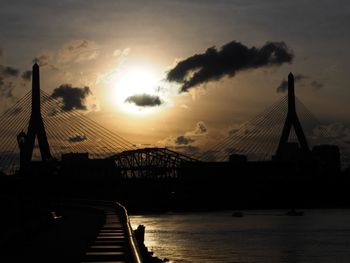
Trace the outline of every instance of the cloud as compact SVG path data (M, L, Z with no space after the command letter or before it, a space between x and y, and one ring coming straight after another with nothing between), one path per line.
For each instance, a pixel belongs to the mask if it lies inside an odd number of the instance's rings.
M67 49L72 52L79 49L84 49L89 47L89 41L85 40L77 40L79 41L75 41L71 43L66 46Z
M90 88L86 86L82 88L78 87L74 87L73 88L71 84L63 84L58 87L54 89L53 93L51 95L52 98L57 99L62 99L62 105L61 109L64 111L81 110L87 110L87 106L85 105L85 101L87 97L91 94Z
M339 147L341 154L341 158L343 165L350 165L350 144L349 146L350 138L350 124L348 123L334 122L336 123L332 123L325 125L320 125L316 126L313 130L313 138L317 144L329 144L336 145Z
M33 63L37 63L39 66L43 67L47 65L49 65L50 59L51 61L51 56L48 54L44 54L40 55L36 57L32 60Z
M131 49L130 48L126 48L122 50L118 49L114 51L113 55L115 63L110 69L106 71L102 74L99 74L96 79L96 84L98 84L101 82L108 83L112 85L114 85L111 83L115 83L116 79L117 79L122 75L125 62L126 62Z
M181 84L180 92L186 92L191 88L210 81L216 81L226 76L231 78L235 76L236 73L243 70L254 69L266 66L281 65L284 63L291 62L293 58L293 53L284 42L268 42L263 46L259 48L253 47L249 48L239 42L233 41L222 46L220 50L217 50L215 46L207 49L205 53L200 54L196 54L188 58L177 63L177 65L167 73L167 80L171 82L176 82Z
M197 122L195 130L194 129L194 134L197 135L205 134L207 132L207 128L204 122L202 121L198 122Z
M182 136L178 136L175 140L175 144L178 145L187 145L195 141L195 140L187 136L181 135Z
M309 84L315 89L318 90L322 88L323 88L324 84L317 81L313 81Z
M294 77L294 81L300 85L298 86L303 86L308 85L315 89L316 91L324 87L323 83L316 81L311 81L309 77L301 74L295 74ZM287 91L288 89L288 83L287 79L283 79L279 85L276 90L276 92L280 92L283 93ZM307 84L306 81L306 80L309 80Z
M72 143L81 142L87 140L87 139L86 135L73 135L75 136L68 137L68 139L67 140Z
M344 123L336 122L335 123L331 123L327 125L319 125L315 127L313 131L314 135L318 136L322 136L330 138L341 139L347 137L349 137L350 139L350 126L345 125Z
M57 58L58 62L64 63L73 61L76 62L82 62L92 60L98 57L99 53L97 49L97 45L92 41L83 39L84 40L75 40L70 42L66 44L59 50L57 54Z
M189 156L193 155L191 156L195 155L199 155L197 154L200 153L200 148L195 146L189 145L181 145L173 147L174 150L185 155L191 155Z
M189 106L185 104L181 104L180 107L187 110L189 109Z
M207 132L207 128L204 122L202 121L200 121L196 123L195 128L194 130L190 131L185 133L186 136L194 137L198 137L206 134Z
M276 90L277 93L283 93L287 91L288 87L288 81L285 79L283 79L279 85Z
M0 47L0 58L2 58L4 53L2 49Z
M118 49L114 50L113 54L111 54L115 57L124 56L128 56L130 52L130 48L126 48L122 50L120 49Z
M4 77L17 77L19 74L19 69L11 67L12 66L1 66L0 64L0 74Z
M14 99L13 91L14 87L13 83L11 82L5 82L3 78L0 75L0 97L8 99Z
M202 121L198 121L200 122L197 122L194 130L186 132L182 135L175 137L170 136L160 142L160 143L166 145L164 146L168 147L189 146L201 138L205 138L205 136L207 133L207 128L204 122Z
M160 100L159 96L147 94L143 93L145 94L137 94L130 96L127 98L126 98L125 102L130 103L132 103L140 107L152 107L161 105L162 103L161 98Z
M15 87L15 85L12 80L11 78L16 77L18 77L20 71L16 68L10 66L6 66L0 65L0 97L8 99L15 100L15 96L13 95L13 91Z
M189 146L183 147L181 148L185 150L182 151L186 154L196 154L200 152L200 148L199 147L189 145Z
M283 93L287 91L288 89L288 81L285 79L283 79L277 88L277 90L275 91ZM295 74L294 77L294 81L295 83L300 82L301 82L306 79L308 79L308 77L304 75L300 74Z
M21 76L22 79L26 81L30 81L32 76L32 72L31 70L27 70L23 72Z

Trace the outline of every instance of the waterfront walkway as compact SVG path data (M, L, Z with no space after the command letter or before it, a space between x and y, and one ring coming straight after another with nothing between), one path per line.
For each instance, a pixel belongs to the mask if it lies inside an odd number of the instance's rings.
M1 244L0 252L0 262L23 262L27 261L32 262L119 262L138 263L142 262L133 234L125 208L118 203L98 201L75 200L73 201L66 201L61 204L62 212L62 218L58 217L48 224L42 224L34 228L26 227L26 231L20 231L14 232L8 239L6 243Z

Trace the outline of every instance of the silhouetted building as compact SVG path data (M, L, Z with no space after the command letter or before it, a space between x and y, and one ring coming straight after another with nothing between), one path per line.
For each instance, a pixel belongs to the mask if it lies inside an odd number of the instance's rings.
M108 177L118 176L120 173L119 169L116 165L115 161L111 159L89 159L88 153L68 153L62 154L61 161L61 168L60 173L64 176L71 177L72 180L79 179L84 180L97 179L102 181Z
M334 145L319 145L313 147L312 152L313 158L317 161L318 171L322 173L326 173L339 172L341 168L340 154L338 146Z
M299 143L293 142L288 142L284 144L283 148L284 149L279 152L278 160L291 161L298 161L298 160L302 153L298 144Z
M66 153L61 155L61 160L64 161L69 161L67 160L76 161L87 160L89 159L89 155L86 151L86 153L76 153L70 152L72 153Z
M229 162L234 163L246 163L247 161L247 157L246 155L236 154L231 154L229 157Z

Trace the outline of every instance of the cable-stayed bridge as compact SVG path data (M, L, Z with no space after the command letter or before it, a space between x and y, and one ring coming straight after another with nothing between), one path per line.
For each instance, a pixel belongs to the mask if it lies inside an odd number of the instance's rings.
M226 138L220 141L203 154L193 158L165 148L138 148L134 144L75 110L67 110L61 102L53 98L40 88L39 73L39 67L36 63L33 67L32 89L10 108L0 116L1 127L0 132L0 171L8 174L14 173L19 167L33 160L41 160L45 161L60 160L62 155L74 153L88 153L89 158L114 160L125 176L160 176L171 177L176 174L176 168L180 167L183 162L206 161L227 161L230 155L246 155L250 159L260 160L283 159L292 151L300 153L305 156L311 153L311 146L325 143L329 137L326 130L300 100L294 97L294 79L292 74L289 75L289 91L287 95L267 109L229 134Z
M27 93L9 109L0 116L1 127L0 132L0 172L13 173L19 169L20 162L28 163L32 161L47 161L60 160L62 155L76 153L88 153L89 158L114 160L116 164L126 176L136 176L162 173L166 176L174 176L174 168L178 167L184 161L197 161L182 154L163 148L154 148L140 149L129 141L99 124L78 111L74 110L67 110L61 102L53 98L40 88L39 75L39 67L36 63L33 67L32 90ZM24 140L23 148L20 155L20 140Z
M276 153L283 129L288 109L288 96L286 95L272 105L250 120L244 123L238 127L229 131L227 136L215 144L207 151L196 157L204 161L227 161L230 154L242 154L247 155L249 159L258 160L271 160L271 157ZM306 107L297 97L296 104L298 115L307 139L308 143L310 147L317 145L331 142L329 133L326 128ZM293 127L290 132L289 138L288 142L299 142L295 131Z

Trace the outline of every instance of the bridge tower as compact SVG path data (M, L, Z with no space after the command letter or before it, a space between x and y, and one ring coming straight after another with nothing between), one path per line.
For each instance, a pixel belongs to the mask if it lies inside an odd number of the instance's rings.
M32 69L32 104L31 115L27 132L26 137L26 141L25 143L23 156L25 162L31 162L36 136L38 141L41 157L42 160L45 161L52 159L51 155L49 145L47 138L43 121L41 113L40 90L40 86L39 65L35 63Z
M307 141L302 128L301 124L297 115L295 103L294 77L291 72L288 76L288 110L282 133L277 150L275 157L278 160L282 160L289 156L294 154L292 153L295 149L295 145L288 143L288 140L292 127L294 128L300 147L297 148L298 153L300 153L304 156L307 156L310 152Z

